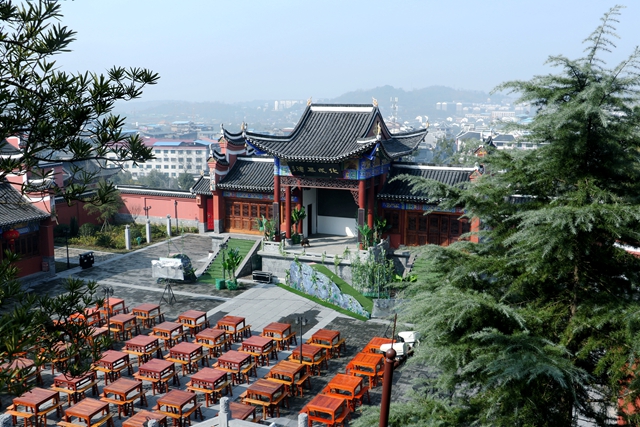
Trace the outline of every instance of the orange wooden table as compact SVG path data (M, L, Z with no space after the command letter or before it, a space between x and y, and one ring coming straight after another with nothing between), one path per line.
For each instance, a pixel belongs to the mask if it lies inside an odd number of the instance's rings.
M324 395L317 395L306 405L303 408L301 412L306 412L308 415L308 419L309 427L311 427L314 421L333 427L340 425L344 426L346 420L350 412L346 399Z
M104 322L105 319L102 318L102 313L99 308L95 307L87 307L83 313L78 312L71 315L70 319L75 322L86 322L87 325L92 326L101 326Z
M19 357L10 362L0 365L0 371L15 371L15 374L12 374L7 388L11 389L11 384L18 382L24 384L31 379L35 378L37 384L42 384L42 380L40 370L33 360L27 358Z
M250 415L253 415L252 419L255 423L256 419L255 406L233 402L229 402L229 409L232 419L246 420Z
M109 322L110 324L111 331L115 333L117 338L118 335L120 335L124 341L127 335L133 336L133 331L135 330L137 335L140 331L137 322L137 317L133 314L118 314L111 317Z
M109 314L112 316L121 313L127 313L128 309L126 308L124 299L110 297L104 301L103 308L103 312L109 311Z
M155 319L160 317L165 318L161 314L159 305L150 303L143 303L133 308L131 311L137 318L141 322L144 327L149 328L155 323Z
M125 346L123 352L134 355L138 357L138 366L148 361L152 356L154 352L158 358L162 358L162 351L161 351L158 338L144 335L139 335L125 342Z
M277 411L277 416L280 417L279 408L280 403L284 401L288 405L286 398L285 385L263 379L259 379L246 389L246 396L241 401L246 404L248 403L257 406L262 406L263 410L263 419L267 419L267 413L268 411L272 417L274 409Z
M211 328L207 328L196 334L195 339L197 343L201 344L209 350L209 357L217 357L222 353L222 349L226 351L231 348L231 340L224 329Z
M345 398L348 400L351 411L355 411L356 405L358 402L362 405L365 394L370 404L370 400L368 387L364 385L364 380L362 377L354 376L338 373L334 377L323 390L322 393L331 396Z
M294 392L300 394L301 397L303 394L303 390L302 386L306 382L310 390L310 383L308 370L306 365L286 360L282 360L269 371L267 380L278 382L285 385L286 390L291 396Z
M182 323L170 322L164 322L160 324L153 327L153 331L149 335L163 340L165 349L168 349L174 345L179 340L184 340L184 331Z
M202 413L200 407L201 405L197 403L197 395L190 392L179 390L171 390L170 392L158 398L156 406L157 411L173 419L175 426L180 426L193 414L200 415L201 420L203 420Z
M326 349L330 357L336 354L339 356L340 352L340 347L344 345L345 341L340 339L340 331L324 329L320 329L313 334L311 338L306 343L322 347Z
M241 345L240 351L248 353L252 355L256 364L260 366L269 365L269 358L273 357L277 360L277 352L275 348L275 344L273 339L269 337L251 336L243 341Z
M233 394L230 380L227 372L219 369L213 369L206 367L191 376L191 381L187 383L187 389L193 392L204 392L206 405L208 407L210 403L216 404L223 391L232 396Z
M114 426L111 414L109 412L109 404L92 398L87 398L70 407L65 410L65 422L72 422L73 417L85 422L86 426L89 427L100 425L106 422L109 427L113 427ZM102 416L98 419L94 419L98 414Z
M85 397L85 393L88 389L92 389L92 395L96 396L98 393L98 385L97 376L95 371L91 371L83 375L75 377L69 376L62 374L54 378L52 389L58 392L66 393L68 398L67 402L69 406L77 402Z
M121 413L124 413L126 417L129 413L134 414L134 403L138 398L142 407L143 402L147 406L146 396L143 390L143 382L125 378L121 378L103 388L103 394L101 398L102 401L116 405L118 408L118 417L121 418ZM115 397L109 397L109 395L113 395Z
M178 321L188 328L191 336L193 337L196 333L205 328L209 328L209 323L206 312L194 310L188 310L178 316Z
M163 427L168 427L166 422L167 416L163 414L146 410L142 410L137 413L131 417L123 421L122 426L125 427L146 427L148 421L152 419L157 421Z
M140 381L148 381L152 383L152 391L155 396L157 390L160 393L164 392L165 388L168 389L168 383L169 379L173 379L173 385L180 385L179 378L176 374L175 367L175 363L161 359L151 359L151 360L139 367L137 373L133 376Z
M382 353L381 349L380 351L380 346L384 344L390 344L394 341L390 338L377 337L373 337L369 342L364 348L361 352L369 352Z
M104 337L108 337L109 330L105 327L95 327L91 329L91 332L87 338L90 344L92 345L98 340Z
M323 347L316 346L308 344L300 344L302 345L295 348L289 357L289 360L296 361L300 361L301 347L302 349L302 364L307 365L309 373L316 375L316 367L317 369L317 375L320 375L320 370L323 363L327 366L325 350Z
M297 341L295 337L295 332L291 332L291 324L285 323L273 322L263 328L262 336L266 337L270 337L274 339L277 343L279 350L285 350L285 344L288 351L292 340L294 341L297 346Z
M13 416L14 424L18 416L25 418L25 426L31 417L35 417L35 426L46 425L46 415L55 409L58 416L62 416L60 397L59 393L55 391L36 387L20 396L13 399L13 409L6 411Z
M233 342L241 341L245 335L250 336L251 334L250 329L250 325L245 325L245 318L243 317L227 315L222 318L217 322L216 327L219 329L223 329L227 331L232 338Z
M198 362L202 361L203 367L205 362L208 364L208 359L204 357L203 348L201 344L185 342L181 342L169 349L169 353L165 357L165 359L172 362L180 364L182 367L183 377L188 373L197 372L198 368Z
M108 350L102 354L102 358L94 363L94 369L95 369L104 373L105 386L110 381L114 381L120 377L122 371L126 368L131 376L133 372L129 357L129 354L123 352L112 350Z
M218 358L217 368L232 374L232 381L234 384L243 382L244 378L249 384L249 376L253 370L255 372L255 365L251 360L252 356L249 354L233 350L229 350Z
M350 375L366 376L369 380L369 387L375 387L377 384L377 380L382 377L384 366L384 355L377 353L370 353L360 352L347 364L346 373Z

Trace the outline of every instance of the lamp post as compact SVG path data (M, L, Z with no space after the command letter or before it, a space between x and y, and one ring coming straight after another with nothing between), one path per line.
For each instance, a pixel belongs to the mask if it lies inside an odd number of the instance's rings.
M110 308L109 297L114 294L113 288L109 287L103 287L103 292L105 296L106 300L107 323L107 326L108 334L110 334Z
M177 208L178 204L178 201L176 200L174 200L175 218L176 222L176 235L180 234L179 233L178 216Z
M67 265L67 269L70 269L69 249L68 245L69 229L65 230L65 235L66 251Z
M300 364L304 363L303 362L303 347L302 349L303 341L303 337L302 339L303 331L303 326L307 326L308 320L302 316L298 316L295 320L295 324L299 324L300 326Z

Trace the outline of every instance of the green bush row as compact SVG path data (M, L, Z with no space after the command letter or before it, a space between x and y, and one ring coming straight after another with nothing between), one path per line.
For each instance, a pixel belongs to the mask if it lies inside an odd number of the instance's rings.
M107 230L100 230L99 226L87 223L82 225L78 230L77 237L73 237L69 239L69 243L84 246L90 246L99 247L107 249L126 249L125 238L124 234L125 226L123 225L112 226ZM138 236L142 242L146 243L146 234L145 225L141 224L129 224L130 227L131 241L133 248L137 245ZM151 233L152 241L162 240L166 238L166 226L151 224ZM69 226L63 224L56 227L58 236L64 236L64 230L69 229ZM193 227L182 227L180 232L187 233L193 233L197 232L197 228Z

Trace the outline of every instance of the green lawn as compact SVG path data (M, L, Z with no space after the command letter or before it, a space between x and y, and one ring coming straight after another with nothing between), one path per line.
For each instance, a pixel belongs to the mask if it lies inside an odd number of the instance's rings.
M307 294L301 291L295 289L287 285L278 282L277 286L288 291L303 297L318 304L354 318L360 320L364 321L368 321L369 319L347 310L325 301L313 296Z
M216 278L223 278L223 271L222 266L223 258L221 252L209 267L207 271L198 278L198 282L207 283L214 285ZM255 240L236 239L230 238L227 245L229 249L238 248L240 254L244 259L247 255L255 243Z
M371 298L366 297L356 290L350 285L337 275L333 273L330 269L323 265L319 264L311 264L310 266L317 271L327 276L330 280L334 282L343 293L351 296L358 301L367 312L371 313L373 308L373 302Z
M371 313L373 308L373 301L357 291L341 278L335 274L325 266L320 264L310 264L310 267L327 276L330 280L334 282L342 292L355 298L367 312ZM306 298L321 305L360 320L367 321L369 319L327 302L286 285L278 283L278 286L291 292Z

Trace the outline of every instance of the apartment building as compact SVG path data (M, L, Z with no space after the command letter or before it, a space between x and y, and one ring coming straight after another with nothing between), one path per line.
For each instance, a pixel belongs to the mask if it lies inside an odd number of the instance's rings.
M218 147L217 142L212 140L208 141L203 140L187 141L166 140L148 141L152 148L153 154L155 158L143 164L134 165L133 162L125 162L122 166L125 170L131 173L134 179L147 174L152 170L156 170L163 173L169 177L174 178L183 173L188 173L198 177L202 171L208 172L207 163L212 143L214 147Z

